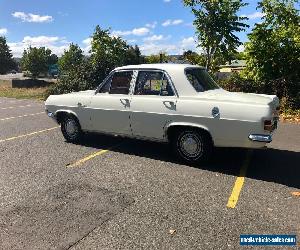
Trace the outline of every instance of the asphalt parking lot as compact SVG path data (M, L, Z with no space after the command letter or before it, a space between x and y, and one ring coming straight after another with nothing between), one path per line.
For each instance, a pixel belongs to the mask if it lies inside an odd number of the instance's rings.
M7 249L251 249L255 248L239 246L239 234L296 234L300 239L300 196L297 195L300 190L300 125L292 124L281 124L273 141L267 149L250 151L239 149L217 149L210 163L199 166L186 166L174 160L166 145L93 134L86 135L80 145L66 143L57 126L44 112L43 102L0 98L0 249Z

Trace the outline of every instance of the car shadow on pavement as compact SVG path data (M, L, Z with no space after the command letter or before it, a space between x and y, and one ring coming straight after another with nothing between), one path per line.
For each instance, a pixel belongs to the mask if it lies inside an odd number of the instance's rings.
M294 188L300 188L300 152L296 152L270 148L262 149L253 150L248 168L246 177L249 178L282 184ZM89 147L100 149L108 149L113 152L119 152L125 154L178 164L183 164L175 158L171 152L170 148L167 144L131 139L95 134L87 134L80 144ZM195 166L194 164L192 167L221 173L228 175L239 176L240 170L244 163L248 150L239 148L216 148L213 153L211 160L207 163Z

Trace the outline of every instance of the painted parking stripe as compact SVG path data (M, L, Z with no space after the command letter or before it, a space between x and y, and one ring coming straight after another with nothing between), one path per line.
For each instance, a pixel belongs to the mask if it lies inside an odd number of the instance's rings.
M229 198L227 205L228 208L235 208L239 198L242 188L244 184L245 178L247 171L251 158L253 151L254 150L249 150L246 155L246 158L241 169L238 177L237 178L235 183L230 197Z
M0 108L2 110L12 109L17 108L23 108L30 107L33 105L29 104L27 105L16 106L10 107Z
M26 137L31 136L38 134L39 134L53 130L57 129L58 127L59 129L59 126L55 126L57 127L54 127L38 131L37 131L30 133L17 136L4 139L2 139L1 138L0 143L14 140Z
M45 114L45 112L39 112L41 113L29 114L18 116L5 118L1 118L0 121L4 121L9 120L20 118L34 116L38 115Z
M77 167L82 164L100 155L107 153L110 150L102 150L95 152L90 155L79 160L71 164L69 164L65 167L69 168L72 168Z

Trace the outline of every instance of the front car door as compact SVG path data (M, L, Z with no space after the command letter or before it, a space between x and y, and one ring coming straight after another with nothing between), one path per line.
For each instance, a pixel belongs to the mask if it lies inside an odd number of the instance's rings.
M133 83L133 79L134 79L132 70L124 70L120 71L116 71L111 74L97 92L92 98L91 103L91 123L92 131L125 135L131 135L131 131L129 119L129 113L131 100L130 91L130 87Z
M131 114L130 119L133 136L158 140L164 140L164 128L173 118L176 113L176 107L177 97L175 89L168 76L164 71L156 70L140 70L138 73L133 96L131 102Z

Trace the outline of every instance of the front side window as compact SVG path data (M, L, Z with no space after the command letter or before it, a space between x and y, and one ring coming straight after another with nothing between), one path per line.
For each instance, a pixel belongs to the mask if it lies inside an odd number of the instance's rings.
M112 79L109 93L112 94L129 94L130 84L130 83L132 79L133 71L121 71L119 72L115 72L113 75Z
M186 76L189 81L197 92L202 92L215 89L219 89L219 87L216 83L211 77L205 69L197 68L189 68L185 70L185 72Z
M174 94L173 90L167 77L166 76L163 72L155 71L140 71L137 78L135 89L135 95L154 95L169 96L173 96Z

